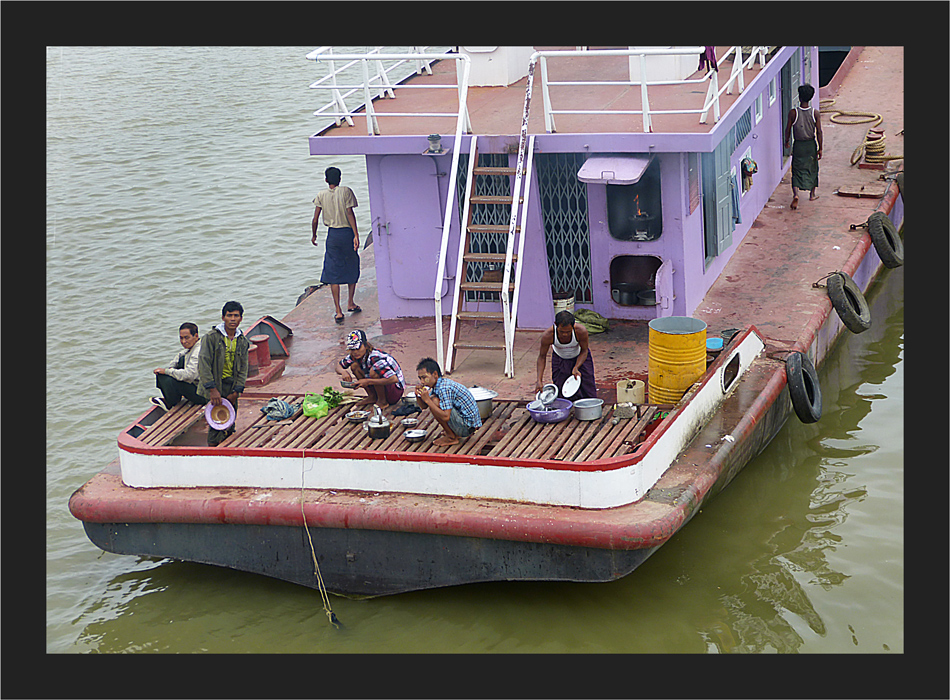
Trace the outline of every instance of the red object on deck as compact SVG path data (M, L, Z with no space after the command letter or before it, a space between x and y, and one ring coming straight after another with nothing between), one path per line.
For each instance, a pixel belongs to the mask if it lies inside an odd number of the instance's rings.
M271 360L269 346L269 336L262 334L249 337L249 340L256 346L257 362L260 367L266 367L271 364Z

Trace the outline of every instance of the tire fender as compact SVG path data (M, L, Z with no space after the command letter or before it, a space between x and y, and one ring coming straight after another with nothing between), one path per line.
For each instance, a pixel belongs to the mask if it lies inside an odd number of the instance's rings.
M867 222L869 235L876 250L885 267L894 269L903 265L904 257L903 244L894 225L883 212L875 211L870 216Z
M841 272L835 272L827 280L827 292L835 310L842 322L852 333L859 334L871 327L871 313L868 305L859 287L847 273Z
M804 423L813 423L819 420L822 410L822 403L820 387L817 373L813 364L807 356L799 352L794 352L787 357L785 363L787 383L794 411L800 420Z

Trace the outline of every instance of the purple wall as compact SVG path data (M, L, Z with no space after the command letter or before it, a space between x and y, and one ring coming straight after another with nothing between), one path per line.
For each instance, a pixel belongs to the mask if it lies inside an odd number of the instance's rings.
M781 85L777 85L775 102L768 104L768 84L796 47L785 47L746 87L734 106L707 134L538 134L535 147L537 152L652 153L661 167L663 233L657 241L637 242L618 241L608 234L606 184L588 183L588 208L592 261L593 303L588 306L607 318L648 319L660 316L693 314L779 183L789 162L782 163L783 116L781 110ZM443 217L452 163L451 152L439 157L422 156L424 137L369 137L356 139L366 158L381 318L430 317L434 312L433 296ZM710 152L750 105L755 113L755 97L762 93L762 117L732 155L731 164L738 173L739 163L748 151L759 167L751 188L740 199L741 223L736 225L731 246L705 265L702 205L689 214L687 152ZM540 212L540 201L535 177L529 195L529 217L518 319L519 328L544 328L553 321L553 307ZM610 263L619 256L657 256L664 263L658 279L658 306L618 306L611 297ZM451 314L459 229L458 204L454 202L446 278L441 286L443 314ZM478 138L482 152L497 151L501 141L517 143L517 137L496 137ZM329 145L326 138L312 138L311 153L319 142L328 146L319 152L336 152L340 144ZM813 47L811 83L818 84L817 47ZM454 137L443 137L443 146L454 148ZM481 303L480 310L495 310L501 305ZM466 135L460 145L467 154L469 139Z

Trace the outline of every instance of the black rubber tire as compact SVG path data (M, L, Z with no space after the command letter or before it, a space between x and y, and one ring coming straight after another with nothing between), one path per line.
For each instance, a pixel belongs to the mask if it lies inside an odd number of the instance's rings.
M813 364L806 355L795 351L786 358L786 377L793 408L799 419L804 423L813 423L819 420L822 410L822 403L820 387L817 373Z
M868 305L860 289L849 275L843 272L836 272L827 279L827 292L834 308L842 322L852 333L859 334L871 328L871 313Z
M876 211L868 218L868 229L871 240L884 266L892 269L902 266L904 261L904 255L903 244L893 223L881 211Z

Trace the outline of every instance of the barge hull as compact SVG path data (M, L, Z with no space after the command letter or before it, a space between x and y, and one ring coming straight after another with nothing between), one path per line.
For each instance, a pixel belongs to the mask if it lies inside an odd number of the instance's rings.
M264 525L217 525L201 523L83 523L89 540L105 551L210 564L271 577L316 589L321 579L328 592L352 598L366 598L471 583L497 581L548 581L607 582L628 575L657 549L609 550L587 547L393 531L311 527L310 532L319 565L320 580L316 574L306 532L300 527Z

